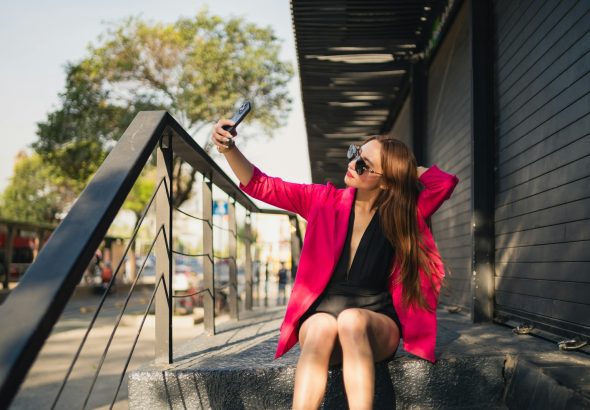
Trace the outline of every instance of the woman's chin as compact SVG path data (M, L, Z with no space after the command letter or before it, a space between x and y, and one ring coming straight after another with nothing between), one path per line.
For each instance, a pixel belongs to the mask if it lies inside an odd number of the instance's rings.
M345 185L349 187L354 187L354 179L350 177L347 175L345 175L344 180Z

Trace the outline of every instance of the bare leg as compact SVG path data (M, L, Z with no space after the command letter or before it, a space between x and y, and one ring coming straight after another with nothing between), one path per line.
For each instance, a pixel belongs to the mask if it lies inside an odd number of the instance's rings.
M338 330L338 337L342 348L343 362L343 377L350 410L363 409L372 409L374 394L375 377L374 362L383 360L392 355L399 343L399 330L394 321L385 315L364 309L347 309L340 313L337 320Z
M301 351L296 370L293 400L293 409L318 409L324 396L327 383L328 369L331 355L335 345L337 334L337 323L334 317L326 313L316 313L307 319L300 328L299 339Z

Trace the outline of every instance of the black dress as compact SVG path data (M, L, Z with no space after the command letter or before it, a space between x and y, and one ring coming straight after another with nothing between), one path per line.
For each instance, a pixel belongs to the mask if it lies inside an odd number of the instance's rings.
M375 212L360 241L349 272L347 269L350 258L350 245L354 223L355 213L353 204L348 223L347 237L340 257L329 283L324 291L304 314L299 322L299 326L314 313L323 312L331 314L335 317L346 308L362 308L385 314L396 322L401 334L401 324L394 308L391 296L387 288L388 278L391 272L394 250L390 243L385 236L380 224L379 212Z

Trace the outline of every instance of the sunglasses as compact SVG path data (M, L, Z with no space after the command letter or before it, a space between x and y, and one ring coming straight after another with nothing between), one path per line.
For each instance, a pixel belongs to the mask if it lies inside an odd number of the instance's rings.
M366 169L369 173L373 173L381 176L384 174L379 173L368 167L365 161L361 156L361 147L357 146L358 145L351 144L348 149L347 154L348 161L355 160L355 171L359 176L363 174Z

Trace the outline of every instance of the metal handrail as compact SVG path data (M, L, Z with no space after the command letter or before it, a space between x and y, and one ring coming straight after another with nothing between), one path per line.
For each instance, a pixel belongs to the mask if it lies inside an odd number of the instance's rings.
M133 241L137 235L144 219L153 202L154 202L155 196L163 185L165 181L163 179L156 187L155 191L151 198L148 202L142 214L123 254L124 256L120 261L111 278L105 290L89 324L71 363L67 371L64 379L52 404L51 409L54 409L59 399L83 348L90 332L93 327L110 291L114 284L125 257L127 255ZM147 261L147 257L143 263L137 276L129 292L128 299L138 279L142 272ZM154 238L149 251L148 254L150 253L159 235L163 230L160 227ZM121 316L125 310L125 306L121 312Z
M20 282L0 308L0 373L0 408L8 407L42 347L73 293L91 259L130 191L158 144L168 143L173 152L250 212L282 213L294 217L290 212L260 210L193 139L170 114L164 111L139 112L64 219L56 229Z

